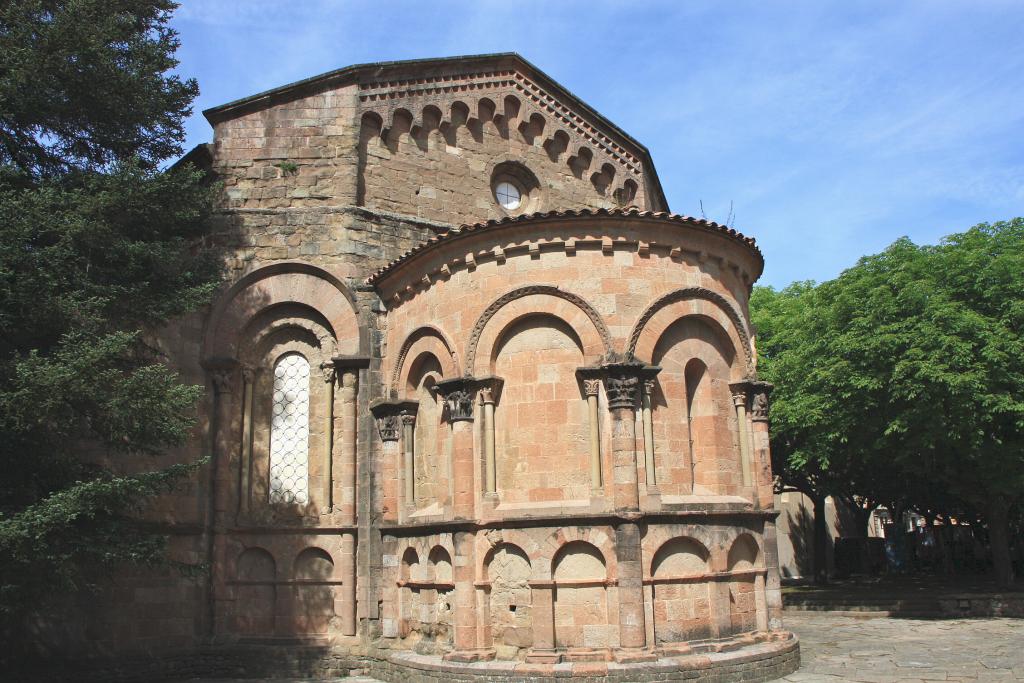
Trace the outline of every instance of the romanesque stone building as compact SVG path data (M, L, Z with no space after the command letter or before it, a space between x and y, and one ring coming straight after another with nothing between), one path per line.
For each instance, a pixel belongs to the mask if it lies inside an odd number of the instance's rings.
M363 667L390 681L583 675L626 681L690 677L712 670L724 680L764 680L796 668L797 641L782 629L767 421L768 386L758 382L747 298L764 265L753 240L714 222L670 214L648 150L517 54L352 66L208 110L215 140L188 155L223 184L223 206L215 233L229 265L230 281L210 309L166 335L166 351L187 378L210 387L202 427L185 459L210 451L212 475L167 499L161 514L175 531L175 554L212 565L210 580L124 578L111 601L113 616L93 633L116 647L241 652L316 652L322 671Z

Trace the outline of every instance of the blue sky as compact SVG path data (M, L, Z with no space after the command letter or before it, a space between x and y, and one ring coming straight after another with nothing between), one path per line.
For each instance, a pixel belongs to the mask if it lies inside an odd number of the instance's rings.
M795 280L832 278L865 254L877 252L903 234L925 244L978 223L1024 215L1024 1L945 1L665 2L577 0L441 2L351 2L339 0L184 0L172 23L181 34L180 71L197 79L202 91L188 125L188 148L212 138L200 110L353 63L516 50L650 148L673 212L700 216L700 201L708 218L725 222L732 204L736 228L758 240L768 262L760 283L781 287Z

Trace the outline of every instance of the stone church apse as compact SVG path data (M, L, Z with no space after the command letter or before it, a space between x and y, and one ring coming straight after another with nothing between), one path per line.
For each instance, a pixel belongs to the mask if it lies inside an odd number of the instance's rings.
M530 680L572 675L620 682L715 676L715 680L770 680L799 666L799 644L782 625L768 436L769 385L759 382L747 300L764 262L753 240L726 226L670 213L648 149L517 54L352 66L208 110L214 140L187 155L223 188L212 238L228 264L229 281L209 309L166 332L164 347L185 378L208 386L201 429L182 461L212 452L212 465L188 489L169 495L159 520L176 529L171 551L212 567L205 580L135 575L124 580L153 597L144 609L90 614L116 653L214 652L246 671L283 670L331 675L359 668L383 680Z

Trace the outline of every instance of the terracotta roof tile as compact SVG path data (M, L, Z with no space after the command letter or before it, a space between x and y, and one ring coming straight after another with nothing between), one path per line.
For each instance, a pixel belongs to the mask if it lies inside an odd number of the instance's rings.
M636 208L620 209L601 209L555 210L489 220L484 222L463 225L446 233L432 237L371 274L366 281L369 285L374 285L387 274L412 258L442 242L449 242L463 236L483 230L520 223L528 223L537 221L581 218L612 217L654 219L701 226L711 231L718 232L743 244L753 251L763 263L763 256L754 239L746 236L731 227L702 218L698 218L666 212L643 211Z

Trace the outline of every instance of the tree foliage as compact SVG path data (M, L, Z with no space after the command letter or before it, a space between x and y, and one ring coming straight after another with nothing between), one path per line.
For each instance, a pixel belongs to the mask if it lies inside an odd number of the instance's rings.
M163 539L136 522L148 499L179 481L193 465L161 466L153 457L184 442L191 430L200 387L185 386L163 360L153 334L170 319L206 303L220 276L217 261L201 247L213 194L200 173L187 167L162 171L159 164L179 154L184 121L197 90L195 82L170 74L178 41L167 23L174 4L165 0L12 0L0 6L0 434L0 629L6 637L30 609L65 591L89 585L97 572L125 561L147 563L163 561Z
M817 285L799 282L781 291L758 287L750 304L759 335L762 375L776 384L772 439L781 475L795 482L814 477L825 494L855 493L871 500L897 506L913 505L934 510L969 507L983 515L990 528L998 578L1005 583L1012 579L1006 538L1008 515L1024 498L1024 218L977 226L930 246L917 246L904 237L878 255L865 257L834 280Z
M0 163L34 176L62 175L72 170L100 169L135 158L146 168L154 168L162 161L180 153L184 119L198 90L196 82L166 73L177 65L173 55L178 46L176 34L166 23L176 5L169 0L9 0L0 5Z

